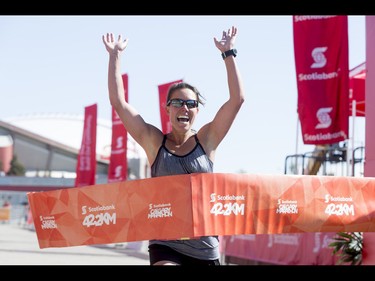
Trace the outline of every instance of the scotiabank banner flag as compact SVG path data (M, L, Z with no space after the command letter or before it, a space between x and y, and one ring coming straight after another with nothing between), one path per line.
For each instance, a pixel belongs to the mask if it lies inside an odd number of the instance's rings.
M161 120L162 130L163 134L166 134L170 132L172 128L171 129L171 124L168 116L165 109L166 107L166 102L168 91L171 85L182 82L184 80L178 80L164 84L162 84L158 86L159 94L159 103Z
M93 104L93 105L85 107L85 112L83 134L81 146L78 156L76 170L76 174L75 187L78 187L90 185L95 185L96 165L96 145L97 123L97 104Z
M127 179L127 132L123 124L113 107L112 110L112 132L111 151L109 167L108 172L108 182L122 181ZM122 76L125 94L125 100L128 101L128 74L123 74Z
M298 95L298 112L302 130L303 140L305 144L327 144L336 143L347 139L348 134L349 102L348 38L348 23L347 16L293 16L294 47Z

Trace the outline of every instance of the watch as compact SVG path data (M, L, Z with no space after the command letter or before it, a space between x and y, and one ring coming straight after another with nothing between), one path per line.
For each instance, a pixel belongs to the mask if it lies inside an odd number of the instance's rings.
M232 56L236 57L237 55L237 50L235 49L231 49L227 51L226 51L221 54L223 59L227 58L228 56Z

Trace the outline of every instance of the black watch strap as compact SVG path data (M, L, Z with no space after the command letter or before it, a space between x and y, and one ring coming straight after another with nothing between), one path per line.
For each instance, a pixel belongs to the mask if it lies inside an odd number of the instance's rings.
M231 49L227 51L226 51L221 54L223 59L227 58L228 56L232 56L236 57L237 55L237 50L235 49Z

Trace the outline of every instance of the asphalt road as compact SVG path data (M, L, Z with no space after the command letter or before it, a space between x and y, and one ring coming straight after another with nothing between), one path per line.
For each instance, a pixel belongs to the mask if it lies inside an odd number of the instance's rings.
M31 229L16 223L8 223L0 222L0 265L149 265L147 246L146 241L117 244L96 245L52 248L46 248L40 249L35 231Z

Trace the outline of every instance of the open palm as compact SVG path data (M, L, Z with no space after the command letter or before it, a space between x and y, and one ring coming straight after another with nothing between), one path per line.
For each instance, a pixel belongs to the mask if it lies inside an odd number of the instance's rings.
M223 31L222 37L221 40L218 40L215 36L214 40L216 47L222 52L232 49L233 49L237 32L237 28L235 27L230 28L232 29L228 29L228 31Z
M126 47L128 43L128 39L126 39L122 40L122 36L120 34L118 37L117 41L114 40L114 36L113 33L107 33L107 34L102 36L102 39L108 52L118 52L116 51L122 52Z

